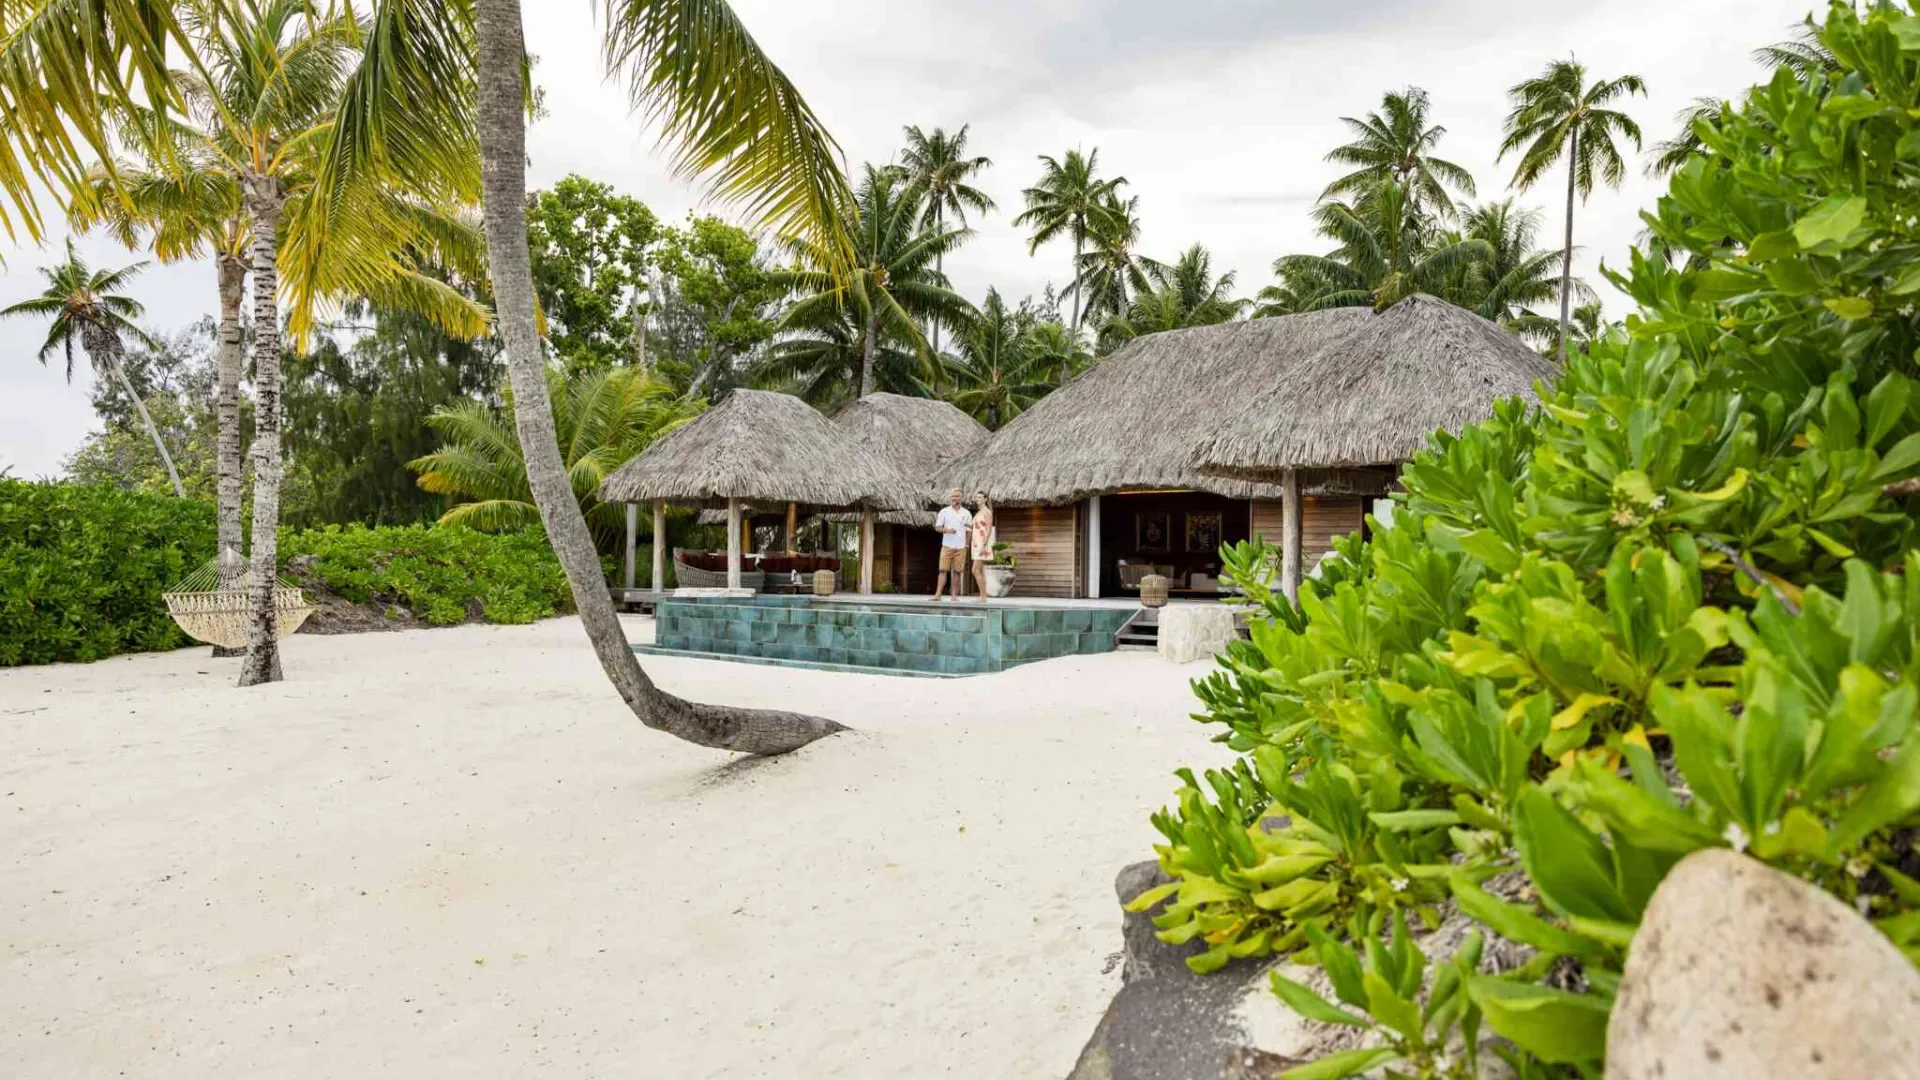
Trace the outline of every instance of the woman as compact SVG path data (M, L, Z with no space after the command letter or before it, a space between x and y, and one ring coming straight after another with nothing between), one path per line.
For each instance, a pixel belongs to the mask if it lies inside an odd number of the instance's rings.
M973 495L976 506L970 526L970 556L972 564L972 574L977 585L980 602L984 604L988 598L986 582L986 567L993 554L994 532L993 513L985 491L978 491Z

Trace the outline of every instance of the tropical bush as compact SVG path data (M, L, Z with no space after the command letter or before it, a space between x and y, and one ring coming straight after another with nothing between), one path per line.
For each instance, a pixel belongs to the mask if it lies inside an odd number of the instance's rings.
M1183 775L1177 807L1157 815L1159 861L1174 883L1136 898L1169 941L1204 940L1191 965L1203 971L1238 957L1284 953L1324 967L1340 1005L1291 983L1279 995L1303 1014L1388 1031L1380 1051L1328 1062L1312 1076L1339 1077L1394 1061L1406 1076L1477 1076L1467 1048L1445 1049L1448 1025L1485 1025L1514 1045L1523 1076L1598 1075L1614 991L1648 897L1680 857L1706 847L1732 847L1844 898L1920 963L1920 587L1907 572L1920 541L1909 499L1920 485L1920 395L1914 392L1920 257L1908 175L1920 158L1920 20L1900 10L1835 5L1820 35L1836 69L1782 70L1742 102L1696 123L1700 148L1647 219L1651 240L1613 280L1640 308L1621 329L1590 343L1533 410L1513 401L1456 437L1438 434L1407 469L1392 519L1341 543L1293 604L1261 586L1270 553L1243 543L1226 562L1265 616L1196 689L1221 740L1246 756L1233 769ZM1505 975L1439 971L1422 1001L1420 968L1399 926L1437 923L1447 903L1534 958Z
M168 649L189 643L167 614L161 594L214 554L214 512L211 503L122 490L113 486L28 482L0 477L0 666L94 660L129 651Z
M476 619L516 625L571 610L571 596L565 578L543 532L537 528L490 534L467 528L416 525L392 527L336 526L283 534L280 545L282 559L306 585L331 592L357 604L377 603L402 607L430 625L449 625Z

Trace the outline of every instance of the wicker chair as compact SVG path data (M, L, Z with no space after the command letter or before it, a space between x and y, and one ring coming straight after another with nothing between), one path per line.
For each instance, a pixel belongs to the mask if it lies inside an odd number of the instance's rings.
M1121 589L1139 591L1143 578L1154 574L1169 579L1173 576L1173 566L1129 562L1125 560L1118 560L1118 573Z

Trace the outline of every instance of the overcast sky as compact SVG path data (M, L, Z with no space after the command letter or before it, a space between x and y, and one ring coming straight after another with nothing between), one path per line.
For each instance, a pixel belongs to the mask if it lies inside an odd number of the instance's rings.
M1503 195L1512 166L1494 163L1507 88L1571 52L1597 74L1641 73L1651 94L1626 106L1655 142L1673 132L1672 117L1696 96L1735 96L1761 76L1750 51L1780 38L1807 15L1808 0L1027 0L734 0L738 12L840 141L851 165L894 155L903 125L971 127L971 147L995 162L981 183L1002 209L976 225L978 236L945 263L958 288L976 301L991 284L1013 299L1068 278L1069 251L1063 242L1029 257L1024 237L1010 223L1041 154L1097 148L1106 175L1123 175L1140 202L1146 254L1169 259L1193 242L1204 243L1246 296L1271 281L1270 262L1280 254L1326 248L1311 232L1307 209L1335 172L1321 157L1345 138L1338 118L1374 110L1383 92L1415 84L1431 92L1435 120L1449 129L1440 153L1475 172L1482 198ZM577 171L638 195L669 221L701 207L696 188L669 178L651 140L627 111L625 94L601 78L590 0L522 0L549 114L529 135L533 187ZM87 402L85 361L69 387L57 362L44 368L33 359L45 327L16 319L0 324L0 467L19 477L52 476L95 423ZM1598 262L1620 265L1659 186L1636 172L1621 191L1598 192L1576 217L1577 271L1599 286ZM208 264L151 268L133 290L154 329L172 330L211 311L215 286ZM40 291L38 268L57 260L58 236L43 250L10 250L0 278L0 308ZM97 265L123 265L135 258L105 240L81 239L81 253ZM1561 208L1545 184L1521 199L1549 209L1548 243L1559 232ZM1621 315L1622 298L1603 288L1610 314Z

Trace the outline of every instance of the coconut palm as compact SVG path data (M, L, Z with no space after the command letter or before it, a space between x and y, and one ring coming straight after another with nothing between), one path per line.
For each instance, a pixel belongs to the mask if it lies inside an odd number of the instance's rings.
M1338 242L1339 247L1325 256L1289 255L1276 260L1274 268L1296 310L1318 310L1331 307L1372 306L1381 310L1415 293L1446 294L1453 277L1472 261L1491 259L1492 251L1483 240L1431 235L1400 186L1388 181L1357 203L1323 202L1313 212L1321 234ZM1263 297L1263 309L1273 313L1279 296Z
M1078 281L1082 253L1092 230L1109 223L1113 198L1126 182L1125 177L1098 178L1098 148L1084 155L1078 150L1070 150L1060 160L1048 155L1038 156L1043 168L1041 179L1023 192L1025 210L1013 220L1016 226L1030 226L1029 252L1063 235L1072 240L1074 280L1070 328L1077 334L1081 328L1082 298Z
M641 368L615 368L573 375L553 366L547 378L559 444L577 503L602 545L624 526L624 511L620 504L599 502L598 491L606 477L661 436L703 411L703 401L679 397L671 385ZM422 489L461 500L438 519L439 525L468 527L491 532L517 530L540 524L540 516L531 494L524 457L514 433L513 406L510 395L504 410L469 400L436 410L427 421L444 437L441 449L408 463Z
M1085 315L1097 319L1124 314L1131 295L1147 291L1152 285L1148 275L1149 268L1159 264L1136 253L1142 232L1138 212L1138 197L1121 199L1110 193L1106 200L1106 213L1096 221L1089 235L1089 248L1080 257L1075 289L1086 293Z
M1215 277L1212 273L1210 252L1197 243L1182 253L1174 263L1152 266L1147 272L1152 288L1134 297L1123 315L1109 320L1101 329L1102 342L1110 348L1144 334L1226 322L1238 317L1247 307L1250 301L1231 297L1236 275L1231 271Z
M217 551L222 560L237 560L245 544L242 525L244 476L241 449L239 385L242 373L242 333L240 319L250 240L239 190L232 176L184 140L174 143L163 170L122 164L112 173L96 167L91 185L69 210L73 225L82 231L101 228L131 250L146 245L160 262L167 264L213 257L218 317L215 380L216 441L215 484Z
M811 400L826 400L844 386L860 397L875 392L883 375L894 391L905 391L901 381L914 379L913 366L928 384L938 375L936 358L919 325L960 324L972 314L966 300L950 289L937 268L938 258L972 234L968 229L927 226L926 199L894 170L867 165L854 194L854 215L846 224L852 243L851 270L839 269L840 254L803 238L788 245L796 267L779 275L800 297L788 310L777 331L782 335L755 372L759 382L806 379ZM843 382L847 346L858 349L850 386ZM899 352L918 358L918 365L897 363ZM893 355L881 356L890 343L898 347Z
M1356 139L1331 151L1325 160L1354 168L1330 184L1322 198L1363 198L1389 181L1405 191L1413 205L1440 219L1449 218L1455 210L1450 188L1469 198L1476 194L1474 179L1466 168L1432 154L1447 128L1429 124L1430 98L1425 90L1412 86L1401 92L1384 94L1380 112L1370 113L1363 119L1342 117Z
M1487 250L1461 267L1456 279L1439 295L1533 341L1557 341L1557 324L1529 309L1555 300L1561 284L1553 264L1561 257L1557 250L1536 248L1544 217L1539 209L1516 207L1511 198L1473 208L1462 219L1462 238L1482 242ZM1577 278L1572 282L1576 295L1587 301L1593 291Z
M758 754L784 753L842 728L830 721L791 713L706 706L665 694L649 679L628 647L558 449L540 349L525 217L525 48L519 0L376 0L369 7L363 59L352 73L322 152L321 187L336 208L323 222L354 220L352 178L371 175L406 191L410 180L463 161L478 136L488 255L496 319L517 404L515 419L535 502L572 589L585 631L610 680L641 722L703 745ZM709 174L711 194L742 205L761 223L850 258L852 245L845 226L851 198L836 145L795 88L759 47L724 0L603 0L606 63L662 133L683 175ZM0 6L0 95L15 107L0 150L0 190L11 203L7 225L35 229L32 174L71 189L89 160L109 144L101 108L107 101L172 100L179 94L166 67L167 48L191 43L169 5L152 0L80 5L67 0L20 0ZM336 238L320 227L306 241L315 255L333 253Z
M1009 310L997 290L989 289L978 315L957 335L957 355L949 361L948 400L983 423L988 429L999 429L1052 389L1049 377L1059 359L1049 347L1057 341L1071 341L1066 333L1042 334L1042 326L1064 332L1059 322L1024 324L1020 312Z
M929 135L916 126L905 128L906 147L903 152L901 168L911 189L924 199L924 224L936 232L941 231L948 216L964 227L968 210L984 214L996 209L992 199L969 182L992 163L986 156L967 156L966 145L970 125L963 125L952 135L937 127ZM940 327L937 322L930 326L932 351L939 353ZM943 254L935 258L935 273L943 275Z
M120 291L149 264L142 262L117 270L93 269L81 260L69 239L64 262L40 270L48 285L41 295L0 310L0 318L26 316L52 318L49 333L37 356L43 365L55 351L64 351L66 379L71 382L74 370L76 338L100 377L113 377L130 399L150 434L177 497L185 496L174 462L142 398L128 378L122 360L123 339L149 340L133 321L142 315L142 305Z
M1625 179L1625 163L1614 138L1630 139L1638 151L1642 137L1640 127L1625 113L1606 107L1628 95L1645 93L1645 83L1637 74L1589 82L1587 70L1575 59L1553 61L1541 75L1518 84L1509 92L1513 107L1505 122L1506 136L1499 150L1499 160L1516 153L1520 156L1513 182L1522 191L1530 188L1563 158L1567 165L1567 193L1560 304L1561 359L1565 360L1565 341L1573 292L1571 265L1576 201L1590 197L1597 180L1615 188Z

